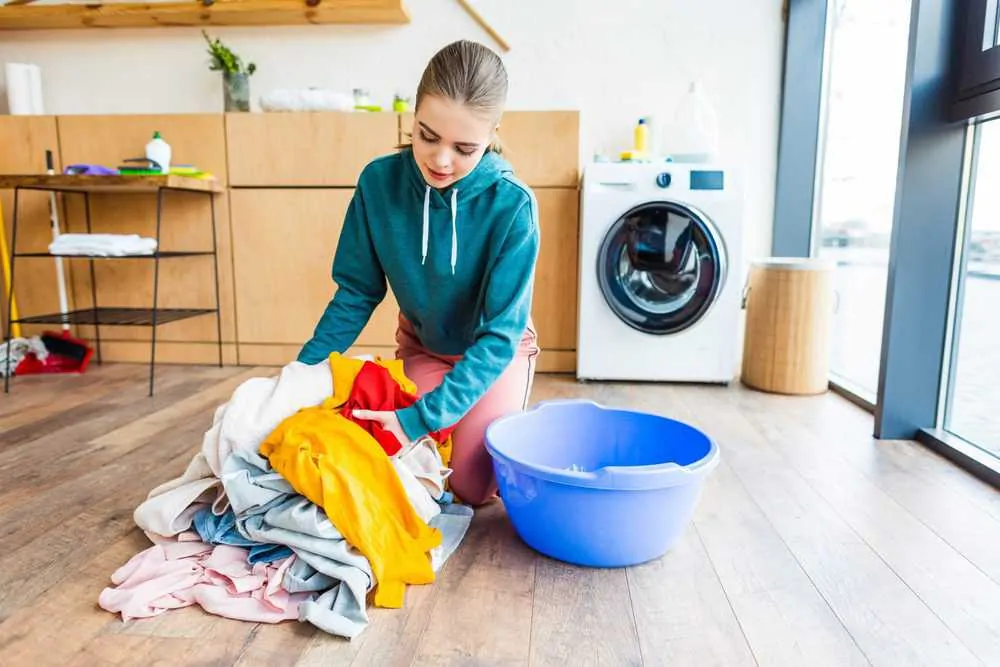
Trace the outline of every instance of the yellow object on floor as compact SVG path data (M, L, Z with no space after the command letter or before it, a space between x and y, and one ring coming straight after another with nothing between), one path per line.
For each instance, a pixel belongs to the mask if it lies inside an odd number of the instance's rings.
M428 552L442 542L441 532L427 525L415 512L393 465L377 441L361 427L333 410L318 406L301 410L281 423L261 444L260 453L268 458L273 468L292 485L296 491L323 508L330 520L348 542L354 546L368 559L377 583L374 599L375 606L397 608L403 607L406 584L430 584L435 578Z

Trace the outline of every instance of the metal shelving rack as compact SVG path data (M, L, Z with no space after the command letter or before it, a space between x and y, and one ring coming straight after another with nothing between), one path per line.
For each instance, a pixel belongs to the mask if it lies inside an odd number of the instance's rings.
M33 174L0 176L0 188L14 190L11 248L11 289L7 307L6 342L10 344L13 324L94 325L97 362L101 363L100 326L147 326L152 328L149 368L149 396L154 392L156 332L159 325L214 313L216 317L219 367L223 365L215 196L225 190L217 181L173 175L110 176ZM19 223L19 196L21 190L34 190L67 194L74 193L84 196L86 231L92 233L90 195L95 193L146 194L156 194L156 251L148 254L121 255L59 254L47 252L17 252L17 238ZM92 307L67 312L12 318L12 302L14 293L16 259L57 257L89 261ZM167 191L204 196L209 198L212 232L212 251L160 251L160 241L164 196ZM215 288L215 308L163 308L159 306L159 260L195 256L213 256ZM153 301L150 308L98 306L94 265L96 260L107 261L146 260L154 262ZM9 392L11 369L8 355L4 386L5 393Z

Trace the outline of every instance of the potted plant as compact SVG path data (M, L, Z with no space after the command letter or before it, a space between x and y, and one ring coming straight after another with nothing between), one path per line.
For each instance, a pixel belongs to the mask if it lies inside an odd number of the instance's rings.
M211 57L210 70L223 72L225 111L250 111L250 93L249 78L256 70L256 65L252 62L244 64L242 58L234 53L218 39L212 39L203 29L202 33L209 46L208 51Z

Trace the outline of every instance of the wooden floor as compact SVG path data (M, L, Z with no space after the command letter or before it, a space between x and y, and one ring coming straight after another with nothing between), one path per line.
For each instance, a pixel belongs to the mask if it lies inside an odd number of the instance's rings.
M626 570L582 570L537 556L516 539L499 505L480 512L467 538L435 584L409 589L405 610L373 610L373 624L352 644L293 621L277 626L231 621L188 608L126 625L94 604L112 571L149 544L132 523L131 512L151 487L179 474L197 447L214 409L243 380L275 369L160 367L156 397L147 398L144 366L110 365L76 378L18 378L0 407L0 665L481 665L837 665L947 666L1000 664L1000 494L914 443L871 441L871 417L838 397L786 398L731 388L590 384L549 376L538 378L533 399L575 396L667 414L706 429L721 444L722 462L708 481L694 521L677 547L659 561Z

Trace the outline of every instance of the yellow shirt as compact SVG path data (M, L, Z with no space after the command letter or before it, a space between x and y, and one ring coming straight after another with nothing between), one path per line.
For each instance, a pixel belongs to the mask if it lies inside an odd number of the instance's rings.
M262 443L260 452L297 492L325 509L327 516L348 542L361 551L371 565L377 584L374 599L375 606L398 608L403 606L406 584L424 584L433 582L435 577L428 552L441 543L441 532L429 527L416 513L389 458L375 439L362 428L328 407L318 406L303 409L283 421Z

